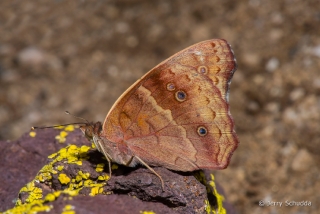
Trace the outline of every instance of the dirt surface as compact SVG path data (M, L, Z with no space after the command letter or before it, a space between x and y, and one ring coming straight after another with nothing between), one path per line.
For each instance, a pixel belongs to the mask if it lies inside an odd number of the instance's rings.
M0 6L0 137L5 140L16 139L34 125L49 125L72 122L77 120L64 114L64 110L93 121L103 121L110 107L115 101L131 84L154 66L183 48L206 39L217 38L225 38L232 46L238 62L238 69L234 75L230 93L231 111L236 123L236 129L241 143L226 170L216 172L216 178L225 190L226 196L240 213L316 213L320 208L319 156L320 152L320 7L318 0L300 1L296 0L268 1L250 0L226 1L174 1L170 0L154 1L132 0L104 1L34 1L30 2L2 0ZM311 206L285 205L286 201L311 202ZM282 207L266 202L283 202ZM267 203L264 207L259 206L260 199Z

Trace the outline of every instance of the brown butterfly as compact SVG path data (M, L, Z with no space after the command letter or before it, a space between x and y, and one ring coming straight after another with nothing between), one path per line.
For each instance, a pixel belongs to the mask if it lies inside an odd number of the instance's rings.
M115 103L107 115L103 125L99 122L93 123L87 123L80 128L85 135L108 160L111 176L111 162L133 167L139 164L144 165L160 178L163 189L164 183L160 175L155 172L150 166L160 166L179 171L192 171L200 169L223 169L227 167L232 154L239 144L234 128L234 123L229 110L228 96L231 79L236 69L236 61L232 50L227 42L221 39L213 39L198 43L183 50L153 68L124 92Z

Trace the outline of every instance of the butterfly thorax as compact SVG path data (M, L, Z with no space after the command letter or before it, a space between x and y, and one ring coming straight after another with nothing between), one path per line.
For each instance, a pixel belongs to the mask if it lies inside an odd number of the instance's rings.
M88 123L80 127L80 129L88 140L93 143L99 152L100 152L110 161L124 165L132 167L136 165L137 165L137 161L135 160L133 155L131 152L124 141L119 139L119 142L113 142L109 140L108 140L106 136L103 136L103 131L102 133L103 127L100 121L95 123Z
M100 145L98 142L100 138L100 136L99 138L102 129L102 125L101 122L97 121L99 122L93 123L94 122L88 123L84 124L86 125L80 126L80 130L82 131L84 135L90 142L94 143L96 148L97 148L99 152L102 152Z
M85 125L81 126L80 125L80 129L88 140L91 141L93 140L94 136L99 136L100 133L102 129L102 125L101 122L95 122L97 123L90 122L92 123L86 123Z

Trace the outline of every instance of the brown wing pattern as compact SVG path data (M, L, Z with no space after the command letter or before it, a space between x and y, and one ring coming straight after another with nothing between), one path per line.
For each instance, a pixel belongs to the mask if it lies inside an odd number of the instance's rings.
M231 49L225 40L215 39L196 44L178 53L155 67L128 89L118 100L108 114L103 127L105 137L112 142L125 143L133 154L141 158L149 165L160 165L172 169L182 171L190 171L202 168L219 169L227 167L230 158L239 143L234 130L234 124L229 110L228 97L229 85L233 74L236 69L236 62Z

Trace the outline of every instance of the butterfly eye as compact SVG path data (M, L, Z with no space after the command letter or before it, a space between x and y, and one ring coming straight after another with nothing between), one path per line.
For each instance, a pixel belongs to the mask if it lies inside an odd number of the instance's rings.
M205 127L201 126L199 126L197 130L197 131L200 136L204 136L207 135L207 129Z
M181 102L183 102L186 98L187 96L185 92L183 91L177 91L175 95L176 99Z
M175 85L172 83L168 83L167 86L167 90L171 91L175 90Z
M201 74L207 74L208 72L208 68L205 66L199 66L198 68L198 72Z

